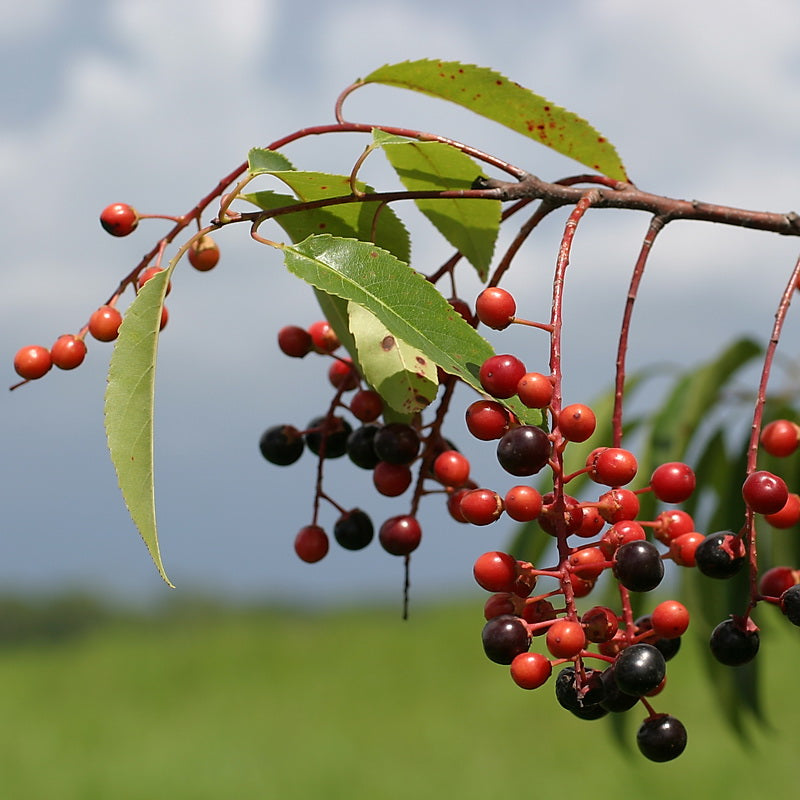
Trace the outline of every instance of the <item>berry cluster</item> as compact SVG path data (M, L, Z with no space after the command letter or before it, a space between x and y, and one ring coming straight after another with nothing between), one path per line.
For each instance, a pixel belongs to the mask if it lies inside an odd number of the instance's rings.
M64 370L71 370L82 364L87 353L86 334L101 342L111 342L117 339L123 316L117 305L124 289L131 285L137 293L152 277L163 271L160 263L166 240L154 252L145 257L120 283L118 288L108 301L100 306L91 314L87 323L75 334L65 334L59 337L50 349L40 345L25 346L17 351L13 361L14 369L22 381L10 388L16 388L23 383L41 378L54 366ZM129 204L115 203L105 207L100 216L101 225L111 236L122 237L131 234L137 228L140 218L166 218L181 225L182 219L157 215L141 215ZM219 248L211 237L206 234L191 238L187 248L187 257L191 265L198 271L204 272L213 268L219 261ZM165 328L169 317L167 306L162 306L160 328ZM167 295L171 288L171 283L167 289Z

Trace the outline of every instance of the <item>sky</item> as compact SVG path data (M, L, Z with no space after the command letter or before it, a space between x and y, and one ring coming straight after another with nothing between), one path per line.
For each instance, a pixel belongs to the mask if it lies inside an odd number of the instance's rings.
M0 221L4 247L0 321L7 385L15 383L12 356L23 344L51 344L61 333L76 331L165 229L158 220L143 221L133 236L116 240L101 231L97 215L110 202L128 202L144 213L183 213L256 147L302 127L333 121L333 103L341 88L385 63L433 57L491 67L588 120L616 146L637 186L656 193L779 212L800 209L798 193L800 113L798 100L800 9L792 0L768 0L752 6L676 1L668 8L629 0L503 3L495 13L474 2L232 2L139 0L30 0L23 4L0 0L5 12L0 34L0 179L6 190ZM374 545L357 554L335 550L319 564L303 565L292 553L293 535L310 518L315 466L309 457L284 470L265 463L256 446L262 430L276 423L303 425L326 408L330 396L321 359L288 360L277 351L275 335L284 324L307 325L320 317L308 287L284 271L279 257L234 228L220 232L221 264L207 275L180 268L168 303L172 317L160 343L156 411L156 491L162 555L177 592L212 592L236 599L267 597L290 605L400 597L403 563ZM55 591L74 587L127 601L155 601L169 594L128 517L105 446L101 406L111 346L90 341L86 363L72 373L54 370L40 381L5 395L0 419L3 522L0 590ZM767 341L778 298L799 250L792 238L686 222L667 229L654 252L635 321L630 366L665 362L688 366L714 354L734 336L746 333ZM597 212L586 219L577 236L566 289L565 384L569 401L588 402L612 381L616 330L629 276L647 221L637 213ZM368 87L347 102L347 118L430 130L474 144L549 180L582 171L580 166L511 131L445 103L388 88ZM472 592L471 564L482 551L502 547L512 532L508 523L474 529L452 523L433 499L422 510L424 543L412 560L412 590L424 596ZM544 226L524 249L508 281L522 311L542 318L549 310L549 278L563 221ZM380 500L373 496L368 474L339 461L329 469L331 492L345 505L362 505L377 521L406 510L408 499ZM286 151L299 168L348 173L365 143L355 137L330 142L316 137ZM414 212L403 210L416 241L411 264L424 272L445 260L450 251ZM491 449L469 441L461 413L453 413L447 432L471 457L479 479L502 481ZM492 344L524 356L529 368L543 356L541 341L514 330ZM391 178L376 162L367 175L377 186ZM480 286L466 277L460 291L474 297ZM799 327L787 326L788 357Z

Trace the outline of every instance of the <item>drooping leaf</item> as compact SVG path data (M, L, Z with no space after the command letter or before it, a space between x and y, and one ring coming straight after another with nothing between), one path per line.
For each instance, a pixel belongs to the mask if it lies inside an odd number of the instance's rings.
M311 237L296 245L283 247L285 262L288 270L322 291L353 301L373 313L393 335L420 351L445 371L457 376L481 392L478 374L481 365L493 352L491 346L475 331L425 278L387 252L368 243L350 239L341 239L325 235ZM530 424L542 424L541 412L525 408L519 401L510 400L505 403L524 421Z
M409 89L453 102L506 126L614 179L627 180L625 169L613 145L585 120L510 80L496 71L478 66L424 59L383 66L362 79L362 83L377 83Z
M105 400L105 424L109 449L124 499L131 516L163 580L172 587L161 560L155 513L153 445L153 425L156 358L162 306L171 270L165 270L147 281L125 313L110 363Z
M471 158L452 146L437 142L425 142L394 136L377 129L373 131L374 141L380 145L403 185L410 191L468 190L482 171ZM417 199L416 205L446 239L472 263L482 280L486 279L499 229L501 214L500 200L457 199Z
M438 382L436 365L419 350L410 346L392 334L370 311L352 302L348 302L350 328L355 340L359 364L365 380L380 393L386 404L404 416L414 415L430 404L437 394Z

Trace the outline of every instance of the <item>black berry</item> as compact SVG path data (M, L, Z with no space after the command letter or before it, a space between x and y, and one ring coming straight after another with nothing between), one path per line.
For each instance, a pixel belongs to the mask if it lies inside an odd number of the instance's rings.
M737 666L751 661L757 654L760 643L760 637L757 629L747 630L732 619L727 619L717 625L712 632L709 643L712 654L721 663L730 666Z
M780 607L782 611L793 625L800 626L800 584L797 584L784 591L780 597Z
M650 760L656 762L665 762L676 758L684 751L687 741L687 733L685 728L679 720L669 715L659 715L645 720L640 727L637 736L637 744L641 753Z
M621 691L637 697L642 697L659 686L666 674L666 663L664 657L658 649L652 645L644 643L632 644L620 652L614 663L614 680Z
M484 627L482 633L482 639L484 650L488 658L496 663L510 665L515 656L528 650L530 645L530 636L524 622L518 617L509 614L505 614L489 620Z
M375 452L379 460L398 465L406 465L412 463L419 452L421 443L419 435L413 427L402 423L391 423L382 427L376 435L373 441Z
M346 452L348 438L352 430L351 425L343 418L334 416L330 417L322 417L313 418L309 423L305 438L306 444L316 456L323 452L323 441L324 443L324 458L337 458L343 456Z
M658 586L664 576L664 565L657 548L650 542L642 540L626 542L616 550L614 557L613 573L619 582L626 588L632 591L641 592L649 591Z
M301 456L305 446L303 437L297 429L290 425L279 425L268 428L262 435L259 441L259 448L264 458L275 465L286 466L297 461Z
M363 469L370 470L374 469L380 461L374 449L374 439L380 429L380 425L368 424L353 430L349 436L346 445L346 451L349 458L354 464Z
M523 425L511 429L502 436L497 446L497 458L504 470L514 476L528 476L538 473L548 462L551 451L551 445L548 435L540 427Z
M719 579L727 579L738 573L745 563L745 552L743 544L739 537L727 530L710 534L700 543L695 551L695 557L696 565L700 572L709 577Z
M354 509L343 514L335 523L333 531L336 541L347 550L360 550L367 546L372 540L374 536L374 526L369 516L363 511L359 509Z

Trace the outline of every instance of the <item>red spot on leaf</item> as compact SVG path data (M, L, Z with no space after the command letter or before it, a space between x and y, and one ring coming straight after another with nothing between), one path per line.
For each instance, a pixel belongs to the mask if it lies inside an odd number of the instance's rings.
M598 143L602 143L601 144L606 142L606 140L603 136L597 138Z
M423 357L417 355L416 359L417 363L418 363L423 366L424 366L428 363L427 362Z
M395 346L396 342L394 336L388 335L382 340L381 345L382 349L387 352L391 351Z

